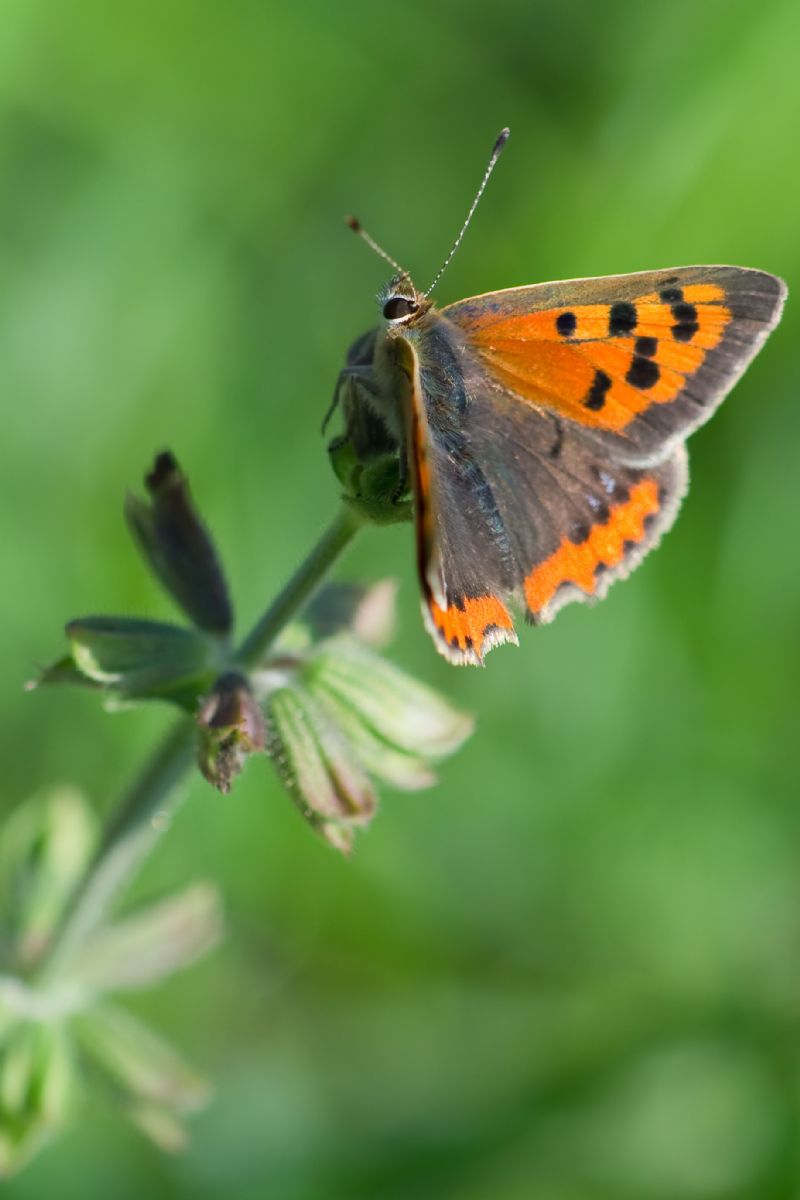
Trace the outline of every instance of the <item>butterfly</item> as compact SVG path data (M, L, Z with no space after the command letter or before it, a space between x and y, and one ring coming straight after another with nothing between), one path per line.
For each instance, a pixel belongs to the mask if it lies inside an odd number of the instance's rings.
M571 600L600 600L614 581L628 575L673 524L688 484L686 437L711 416L779 320L787 289L780 279L763 271L733 266L694 266L515 287L464 299L438 310L424 293L351 217L348 222L397 272L379 296L383 324L354 342L338 382L333 405L342 400L351 435L358 422L369 422L388 446L399 449L402 480L411 484L423 618L438 650L454 664L481 664L487 651L505 642L517 643L511 608L521 608L530 623L547 623ZM437 282L461 240L509 133L505 129L497 140L481 184L460 234L433 283Z

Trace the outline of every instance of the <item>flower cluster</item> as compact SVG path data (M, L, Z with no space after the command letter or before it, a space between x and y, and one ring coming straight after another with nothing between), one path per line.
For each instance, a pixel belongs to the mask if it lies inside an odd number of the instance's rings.
M394 628L394 586L386 581L368 588L352 585L325 586L282 632L266 653L247 663L232 644L233 608L220 558L192 500L188 484L173 455L163 452L146 478L148 500L129 495L125 505L128 524L149 567L192 623L186 626L126 617L88 616L66 624L69 653L42 673L38 683L72 682L98 689L116 706L151 699L165 700L190 713L197 726L197 759L203 775L222 792L228 791L249 757L266 752L305 819L334 847L347 852L357 828L369 822L376 808L375 779L402 789L425 787L434 781L433 764L454 751L471 732L473 720L379 654ZM405 508L390 497L397 486L396 455L356 456L348 443L334 453L334 463L362 519L404 520Z
M34 685L72 683L97 690L111 709L159 699L184 714L173 743L180 747L158 795L166 795L176 763L187 765L191 734L200 771L218 791L227 793L250 757L267 756L308 824L337 850L349 852L356 830L369 822L376 808L375 780L406 790L432 784L434 763L454 751L472 731L472 720L381 655L394 629L394 584L315 586L332 554L313 571L301 566L286 603L280 598L237 650L232 639L234 612L221 561L174 456L163 452L146 478L147 500L129 495L125 509L130 530L150 569L188 619L183 625L127 617L87 616L67 623L68 653L43 671ZM221 936L220 906L215 889L204 883L142 910L114 917L103 872L114 859L113 831L100 840L91 811L79 794L62 788L21 807L4 830L0 867L0 1176L12 1173L68 1121L89 1077L99 1082L143 1132L165 1149L180 1149L185 1139L184 1116L207 1100L208 1086L171 1046L109 997L126 990L146 987L201 957ZM341 537L350 536L355 522L405 520L408 502L398 499L397 458L370 442L375 452L356 456L351 441L331 454L346 491ZM137 828L119 861L138 856L151 841L154 808L144 807L147 829Z

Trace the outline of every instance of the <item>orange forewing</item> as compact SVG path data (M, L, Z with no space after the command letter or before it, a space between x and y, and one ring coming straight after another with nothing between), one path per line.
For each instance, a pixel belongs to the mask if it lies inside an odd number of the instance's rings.
M490 305L461 323L497 381L516 394L585 426L619 433L651 405L673 402L685 387L687 378L701 366L709 351L718 346L733 314L724 303L724 289L714 284L692 284L680 289L680 303L691 319L681 327L673 305L654 292L645 293L623 306L629 310L630 337L614 325L615 304L579 304L499 316ZM600 392L595 389L599 373L603 386Z

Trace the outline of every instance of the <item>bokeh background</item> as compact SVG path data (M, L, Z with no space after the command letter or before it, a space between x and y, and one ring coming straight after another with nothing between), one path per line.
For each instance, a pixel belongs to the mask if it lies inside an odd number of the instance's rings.
M478 731L428 794L384 794L381 814L347 863L309 834L264 763L255 762L225 800L199 780L136 891L149 896L199 877L221 882L230 930L222 951L134 1004L215 1078L217 1091L184 1158L165 1159L100 1104L4 1191L14 1200L164 1197L299 1200L430 1197L470 1200L792 1197L800 1190L800 791L798 787L800 370L796 311L791 297L784 322L713 422L692 439L693 490L662 549L596 610L573 605L549 629L524 630L520 650L499 649L483 671L455 671L435 655L420 625L407 526L364 534L340 570L340 578L399 577L402 622L394 657L478 715ZM348 343L372 322L384 268L341 224L350 210L425 284L455 236L498 128L509 123L513 138L462 248L439 289L439 301L524 282L710 261L765 267L799 285L800 10L795 0L547 3L542 0L408 0L402 5L261 0L145 2L3 0L0 9L0 492L3 808L52 781L76 781L104 811L169 718L157 708L106 717L91 694L20 694L35 665L60 653L63 620L92 610L172 617L122 527L121 501L159 447L171 445L185 465L229 565L242 625L251 621L323 527L337 499L318 427Z

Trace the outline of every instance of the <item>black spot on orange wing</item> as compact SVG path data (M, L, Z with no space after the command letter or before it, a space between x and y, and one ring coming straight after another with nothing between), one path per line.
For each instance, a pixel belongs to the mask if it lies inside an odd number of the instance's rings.
M634 353L639 356L651 358L656 356L658 348L658 342L657 338L649 336L641 336L636 339L634 346Z
M609 336L626 336L633 332L637 323L637 314L635 305L625 300L612 304L609 310L609 324L608 328Z
M599 411L604 407L606 400L606 395L612 384L611 378L602 370L598 369L595 373L592 384L583 402L585 406L592 411Z
M672 327L671 333L675 339L682 342L689 342L699 330L699 326L697 309L693 304L679 302L673 304L671 310L676 323Z
M577 326L577 319L574 312L566 311L559 314L556 320L556 329L560 336L567 338L573 335Z
M638 389L648 389L652 387L659 381L660 371L658 364L651 358L635 354L626 375L626 381Z

